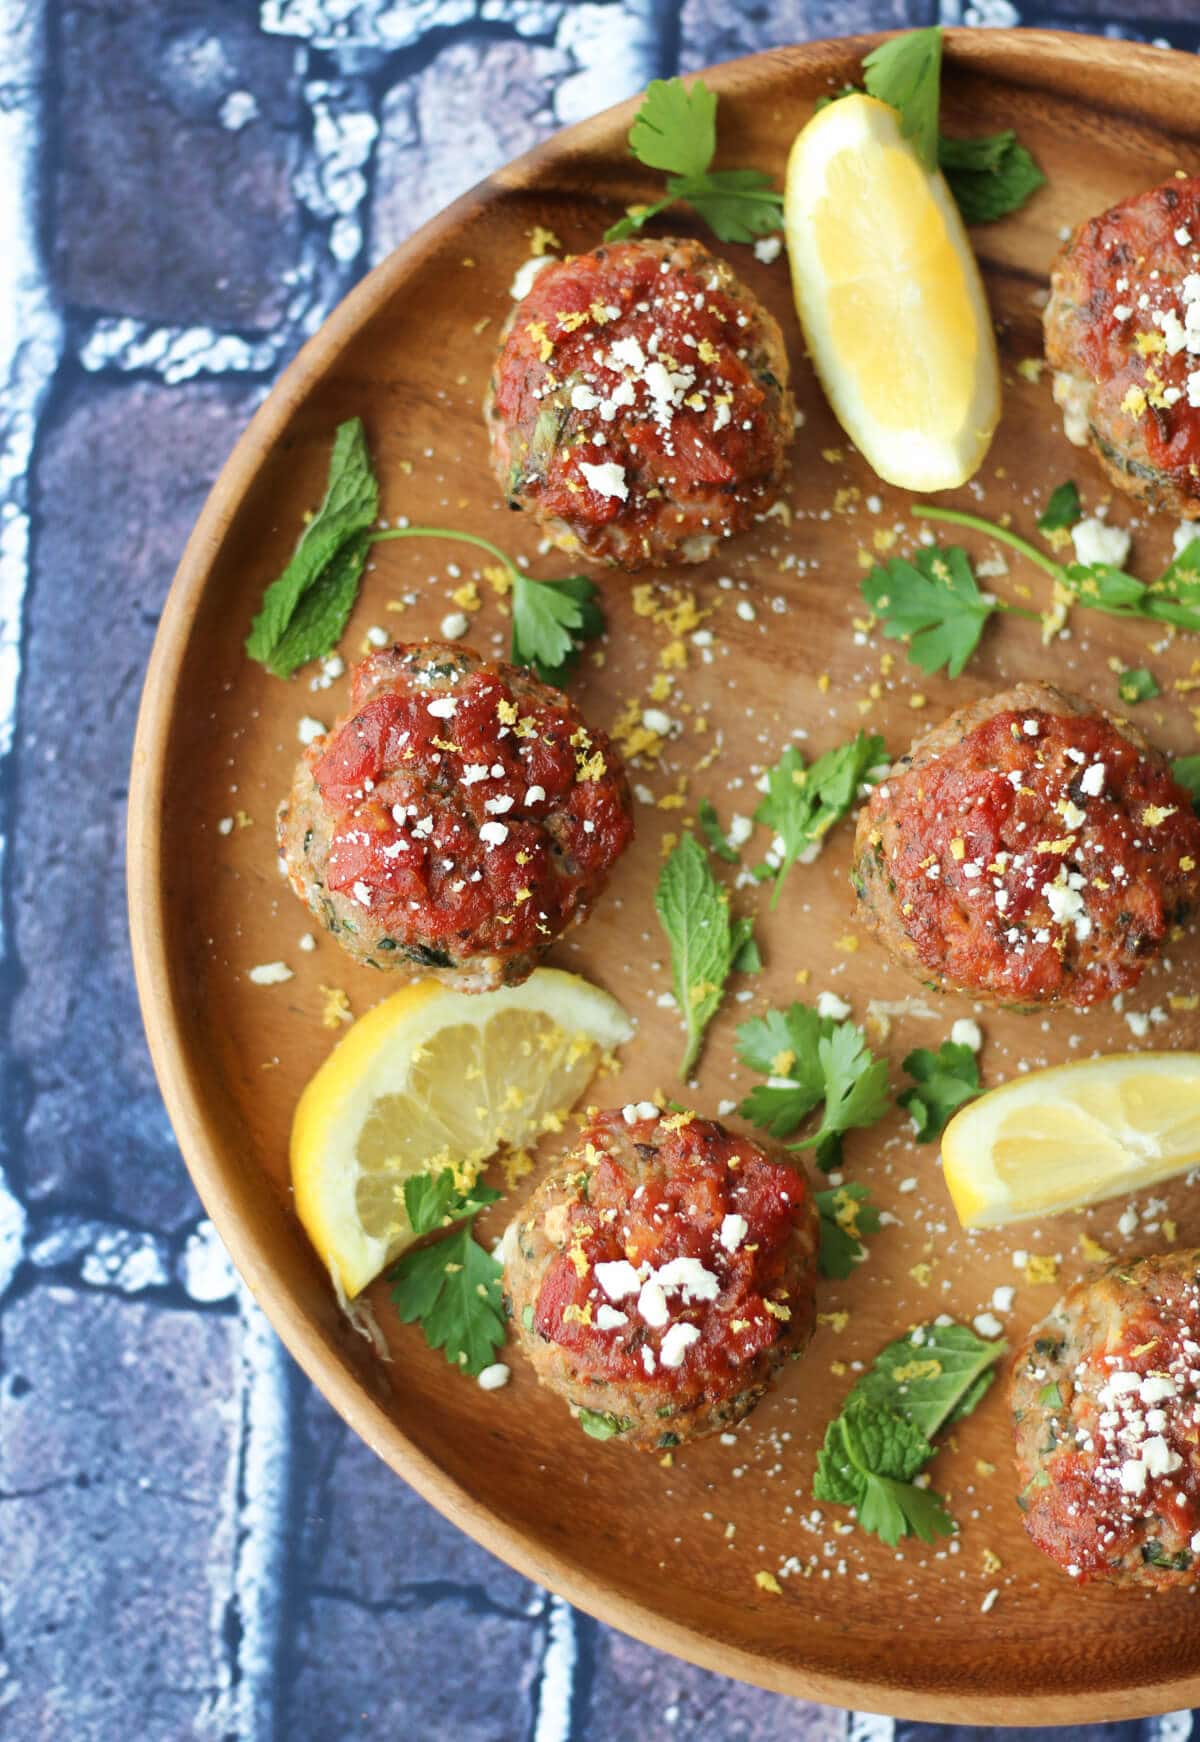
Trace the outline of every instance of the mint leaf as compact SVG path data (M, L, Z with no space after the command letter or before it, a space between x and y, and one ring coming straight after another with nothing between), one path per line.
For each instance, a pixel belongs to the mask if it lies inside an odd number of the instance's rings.
M871 1369L857 1381L850 1395L875 1408L899 1413L930 1439L948 1425L970 1413L993 1382L995 1365L1008 1350L1004 1339L984 1340L964 1325L923 1325L885 1347L876 1357Z
M818 1460L812 1490L815 1499L857 1507L860 1526L894 1548L904 1536L914 1532L928 1543L955 1529L938 1496L910 1485L932 1454L932 1446L918 1430L900 1416L848 1400L843 1412L829 1426Z
M405 1181L403 1190L406 1210L414 1235L425 1235L460 1219L471 1217L490 1204L498 1201L502 1194L491 1188L477 1184L464 1193L456 1184L453 1170L448 1168L436 1174L417 1174Z
M819 1272L827 1278L841 1280L847 1278L867 1254L862 1235L877 1233L881 1226L880 1212L869 1202L869 1189L853 1183L815 1193L820 1220Z
M904 1060L902 1068L914 1079L916 1086L901 1093L896 1099L914 1118L918 1142L931 1142L940 1137L951 1115L962 1105L980 1092L981 1084L977 1057L970 1046L947 1041L935 1052L925 1048L914 1049Z
M1044 534L1068 530L1082 518L1082 509L1078 489L1074 482L1070 480L1054 488L1044 511L1037 519L1037 526Z
M531 667L542 681L558 685L575 661L582 643L603 633L604 617L594 601L598 588L585 576L571 576L555 581L535 581L510 564L512 578L512 633L511 656L513 663Z
M336 428L324 499L302 534L292 556L281 575L269 585L245 643L247 655L276 675L287 678L301 664L329 652L341 633L357 593L369 541L366 536L377 515L379 495L361 420L353 417Z
M727 894L715 878L706 854L692 835L684 835L662 867L655 897L656 911L670 946L673 988L687 1037L680 1075L686 1080L698 1056L706 1028L719 1007L735 955L746 947L748 933L731 925Z
M506 1334L500 1291L501 1265L473 1239L469 1222L435 1243L406 1252L390 1274L391 1293L399 1318L406 1323L419 1323L430 1347L443 1349L447 1360L474 1377L491 1363Z
M1153 699L1161 695L1161 688L1153 674L1147 667L1124 669L1118 676L1117 686L1119 699L1127 705L1136 705L1147 700Z
M944 667L951 678L959 676L978 643L988 618L1007 607L981 593L966 553L958 547L931 547L919 547L910 561L899 557L872 569L861 585L861 592L874 613L882 620L885 638L907 641L910 660L930 675Z
M783 879L800 854L818 843L851 810L863 781L875 784L888 760L882 738L859 731L853 740L824 754L808 767L796 746L789 746L767 774L767 794L754 812L754 820L770 829L784 844L777 868L767 864L756 868L756 875L775 875L772 909L778 901Z
M867 93L894 108L899 113L901 132L912 142L925 168L931 171L938 167L938 124L943 37L940 27L935 26L906 33L878 46L863 61Z
M1021 208L1047 179L1028 150L1020 144L1011 129L995 134L966 140L938 138L938 161L964 221L970 225L992 222Z
M725 863L740 864L740 855L730 844L724 832L721 828L715 808L708 799L701 799L698 808L698 823L712 852Z
M758 944L754 934L754 921L748 917L742 917L733 921L731 928L731 968L736 972L751 974L761 971L763 964Z

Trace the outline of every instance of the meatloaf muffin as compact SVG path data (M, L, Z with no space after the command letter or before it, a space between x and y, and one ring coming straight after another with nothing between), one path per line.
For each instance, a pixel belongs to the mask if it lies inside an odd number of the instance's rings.
M1118 1262L1070 1289L1019 1352L1013 1369L1012 1400L1020 1505L1031 1540L1074 1579L1168 1587L1200 1583L1200 1250Z
M1044 315L1046 357L1056 372L1054 396L1063 409L1066 434L1078 445L1090 444L1111 482L1131 495L1191 519L1200 516L1200 177L1176 177L1081 224L1063 247L1052 272L1052 293Z
M819 1213L805 1177L776 1150L728 1133L720 1124L686 1113L666 1116L649 1103L595 1115L562 1165L540 1185L503 1242L504 1283L518 1338L543 1384L565 1398L587 1432L653 1451L730 1426L750 1412L786 1356L801 1354L813 1334Z
M511 508L530 510L554 542L567 551L629 570L707 560L721 540L745 528L775 500L794 423L786 352L778 324L729 268L697 242L641 239L605 247L544 267L506 325L484 407L495 470Z
M1032 682L962 709L914 746L874 791L859 816L853 877L864 913L888 949L933 989L961 991L988 1003L1022 1006L1064 1003L1081 1009L1135 985L1150 957L1195 903L1200 886L1200 822L1164 758L1135 731L1046 684Z
M521 982L557 936L585 916L633 833L631 795L620 758L604 734L588 728L568 698L522 669L488 661L462 646L428 642L394 647L368 656L353 672L351 710L305 751L278 819L278 840L291 884L319 920L357 960L414 977L429 974L472 993Z

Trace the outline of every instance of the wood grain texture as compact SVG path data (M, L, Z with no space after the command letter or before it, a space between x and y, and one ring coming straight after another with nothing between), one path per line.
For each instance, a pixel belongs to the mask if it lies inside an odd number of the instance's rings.
M851 1315L843 1330L829 1324L733 1443L688 1447L669 1469L589 1441L522 1369L502 1394L481 1394L379 1307L394 1357L385 1365L346 1326L288 1205L286 1139L297 1092L328 1049L323 987L342 986L359 1012L388 988L324 939L313 956L296 950L308 921L277 874L271 819L296 755L299 717L332 718L345 695L270 680L240 652L249 618L321 488L334 424L363 414L384 485L384 512L479 531L529 556L535 574L565 572L495 497L478 409L509 282L535 223L550 226L572 251L591 247L616 207L650 190L622 149L632 104L564 134L462 199L374 271L290 367L237 446L191 538L165 612L142 703L130 807L129 885L136 968L156 1070L197 1187L242 1272L297 1360L364 1439L449 1517L520 1569L616 1626L713 1669L814 1699L948 1722L1079 1722L1176 1708L1200 1700L1200 1636L1189 1601L1074 1589L1027 1544L1012 1498L1006 1408L999 1387L939 1458L933 1476L964 1528L956 1551L885 1547L805 1524L814 1450L851 1377L830 1367L865 1360L903 1327L944 1310L970 1319L1002 1282L1019 1284L1012 1337L1051 1306L1056 1290L1023 1284L1014 1249L1061 1255L1064 1282L1080 1273L1079 1233L1111 1241L1119 1207L971 1240L956 1231L931 1149L914 1149L900 1116L847 1144L847 1170L897 1216L853 1280L828 1286L821 1310ZM861 552L896 526L910 540L905 497L880 486L841 438L802 354L784 271L731 248L728 256L785 324L804 424L793 458L790 525L773 518L707 568L662 580L692 589L717 638L711 664L695 656L670 707L688 727L657 769L633 771L660 798L684 784L685 810L640 809L640 834L596 916L554 959L609 986L640 1020L640 1036L601 1093L614 1102L672 1090L679 1024L656 1000L669 984L650 902L663 842L701 795L749 812L753 776L799 729L814 754L868 724L898 752L924 723L1020 677L1046 677L1114 706L1112 661L1153 664L1164 686L1190 669L1186 644L1149 657L1149 634L1077 612L1072 637L1043 650L1034 624L994 625L961 681L925 680L896 649L856 630ZM1097 469L1062 438L1047 386L1018 377L1014 364L1041 351L1037 299L1064 226L1198 158L1200 70L1190 57L1049 32L950 33L945 84L949 132L1016 126L1051 178L1027 211L977 236L1005 363L1006 416L978 484L955 499L1028 527L1051 486L1074 474L1092 506L1106 494ZM794 870L776 914L756 900L768 970L714 1023L693 1102L707 1112L748 1085L733 1063L733 1025L753 1010L829 987L854 1003L909 1000L916 988L854 929L844 829L813 867ZM789 141L823 91L855 75L870 38L785 49L719 69L722 161L782 170ZM343 648L355 657L370 624L404 637L436 634L463 552L407 544L379 547ZM586 665L576 686L583 709L604 726L651 682L667 631L635 612L629 582L606 578L606 663ZM1075 1017L987 1016L986 1077L1133 1043L1121 1013ZM884 1049L896 1065L912 1045L937 1044L970 1004L946 998L932 1016L897 1014ZM1143 1011L1193 983L1200 954L1190 932L1129 1005ZM1186 707L1170 697L1139 711L1139 724L1175 752L1194 743ZM1145 574L1170 550L1170 527L1141 518L1135 549ZM1182 1185L1168 1195L1180 1243L1200 1243L1200 1214ZM283 987L251 986L248 968L283 957L296 971ZM468 639L498 647L506 626L490 599ZM1146 1044L1196 1046L1196 1018L1178 1017ZM754 1572L800 1562L775 1599L756 1590ZM1039 576L1016 569L997 589L1043 598ZM241 810L251 822L222 837L216 822ZM1121 1250L1165 1244L1152 1231Z

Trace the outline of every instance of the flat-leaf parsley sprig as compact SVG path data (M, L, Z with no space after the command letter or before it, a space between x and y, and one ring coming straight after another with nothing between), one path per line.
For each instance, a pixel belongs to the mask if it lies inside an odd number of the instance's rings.
M819 1125L812 1134L789 1145L793 1149L814 1148L817 1164L827 1172L839 1165L844 1133L875 1124L889 1110L887 1061L875 1058L862 1032L853 1021L820 1016L814 1008L797 1000L786 1011L772 1010L737 1027L737 1050L742 1063L766 1076L768 1082L756 1086L740 1105L739 1114L778 1139L788 1137L798 1129L819 1104L824 1103Z
M655 909L670 946L673 991L686 1030L686 1044L679 1074L686 1081L699 1055L705 1030L720 1006L728 976L738 967L752 971L758 963L751 919L730 917L728 893L716 879L706 853L693 836L685 833L663 865L655 895Z
M898 111L902 131L912 142L927 170L941 169L965 221L970 224L988 223L1019 209L1045 183L1046 177L1012 130L969 139L950 138L940 132L939 121L943 31L938 25L902 34L874 50L863 62L866 91Z
M915 1049L904 1058L902 1068L914 1082L896 1098L913 1119L917 1141L927 1143L939 1138L951 1116L964 1104L981 1093L981 1080L977 1055L971 1046L946 1040L936 1052L926 1048Z
M882 738L859 731L853 740L823 754L809 766L796 746L789 746L766 776L766 795L754 813L754 820L772 830L777 840L772 856L754 869L754 876L760 879L775 878L771 906L776 907L785 875L797 859L810 849L819 849L824 837L853 807L861 786L877 784L889 762Z
M1034 619L1040 614L1007 603L980 589L967 554L959 547L920 546L907 558L896 558L872 568L861 584L861 592L875 615L881 620L885 637L906 642L910 660L930 675L944 667L952 678L959 676L974 650L990 617L1002 612Z
M956 1529L941 1497L913 1482L934 1453L933 1438L940 1430L972 1413L993 1381L995 1365L1008 1348L1004 1340L984 1341L965 1326L950 1323L921 1326L886 1347L848 1394L841 1412L830 1424L818 1459L812 1492L817 1500L856 1508L859 1526L894 1548L904 1536L915 1534L928 1543Z
M339 640L355 602L369 550L375 544L406 539L439 539L468 544L488 554L499 566L511 594L513 663L529 666L546 682L560 683L576 659L582 644L604 632L604 619L596 602L597 586L581 574L543 583L532 579L501 548L479 535L436 526L401 526L371 531L378 513L379 492L361 420L354 418L337 427L324 500L307 526L284 572L267 589L245 645L248 655L279 677L290 677L300 666L329 653Z
M634 206L604 233L606 242L628 238L665 209L678 202L689 204L722 242L748 243L781 227L782 195L773 188L770 176L757 169L711 170L716 148L716 95L698 78L688 87L681 78L651 82L627 140L632 154L642 165L668 173L665 197L650 205Z
M490 1188L476 1186L460 1190L450 1169L435 1176L416 1176L404 1185L405 1206L415 1233L424 1234L450 1223L458 1224L443 1238L405 1253L390 1273L391 1297L402 1322L418 1323L430 1347L443 1349L447 1361L475 1377L491 1363L507 1335L500 1288L502 1265L473 1238L472 1226L475 1215L501 1195Z

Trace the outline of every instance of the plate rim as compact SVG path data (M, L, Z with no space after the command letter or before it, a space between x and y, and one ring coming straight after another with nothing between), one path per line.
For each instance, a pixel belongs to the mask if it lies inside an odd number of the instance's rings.
M216 1127L206 1113L187 1054L176 976L164 942L165 881L160 828L176 684L216 554L268 451L316 383L374 314L463 222L503 194L539 183L549 169L634 119L640 94L557 132L469 189L425 223L352 287L282 371L227 457L187 540L163 607L143 686L134 739L127 810L126 880L131 949L138 1000L156 1079L189 1176L237 1271L293 1359L324 1398L376 1455L449 1521L502 1561L607 1626L699 1667L775 1693L917 1721L952 1723L1070 1723L1140 1718L1200 1703L1200 1676L1066 1694L968 1691L933 1679L917 1688L888 1680L854 1681L729 1644L632 1599L555 1550L538 1545L491 1510L414 1443L348 1368L330 1342L314 1331L240 1212ZM1011 66L1045 53L1067 60L1100 54L1152 79L1187 56L1180 51L1066 31L946 28L947 57L965 62L1004 59ZM698 70L719 87L734 70L857 57L903 31L886 31L782 45Z

